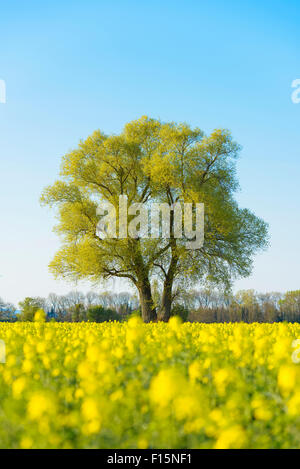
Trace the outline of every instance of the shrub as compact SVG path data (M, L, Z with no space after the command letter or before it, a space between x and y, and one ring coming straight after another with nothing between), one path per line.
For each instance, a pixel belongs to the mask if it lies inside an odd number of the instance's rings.
M178 316L183 320L181 321L186 322L188 318L189 314L189 310L184 307L184 306L179 304L175 304L172 309L171 314L171 316Z
M115 311L111 309L107 309L100 305L98 306L94 306L90 307L87 311L87 320L99 323L107 321L118 321L120 320L120 316Z

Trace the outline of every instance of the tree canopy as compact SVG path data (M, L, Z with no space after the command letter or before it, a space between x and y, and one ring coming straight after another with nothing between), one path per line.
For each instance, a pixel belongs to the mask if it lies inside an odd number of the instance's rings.
M74 279L89 279L95 282L115 277L128 279L138 289L143 319L147 321L159 319L168 320L171 314L172 291L176 282L184 285L207 281L229 287L234 278L247 276L251 271L253 254L267 246L267 224L249 210L240 208L234 198L238 185L236 174L236 161L240 148L227 130L217 129L207 136L198 128L191 128L188 124L166 123L146 117L128 123L119 135L107 135L98 130L85 140L80 142L77 148L63 157L59 180L44 190L41 199L43 204L58 207L58 223L55 229L62 239L62 246L50 264L50 269L56 276ZM116 208L118 226L119 218L118 206L120 194L127 196L129 205L136 203L166 203L170 208L170 233L168 238L144 237L149 227L139 226L139 235L135 237L105 238L100 237L97 228L100 218L97 207L106 200ZM196 249L186 249L187 238L183 232L181 239L174 237L174 203L204 204L204 245ZM163 288L161 303L157 308L152 298L151 283L155 279L159 280Z

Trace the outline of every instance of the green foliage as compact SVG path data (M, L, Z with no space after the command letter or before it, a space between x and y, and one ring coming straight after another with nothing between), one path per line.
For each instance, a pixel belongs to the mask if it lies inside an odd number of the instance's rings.
M188 319L189 314L189 310L182 305L180 304L175 304L172 309L171 314L171 316L177 316L181 318L183 322L186 322Z
M19 318L20 321L30 321L30 322L34 321L34 317L36 312L44 307L41 299L37 298L26 297L23 301L19 303L19 304L21 311Z
M137 309L133 311L128 315L126 319L128 320L132 318L138 317L140 318L142 317L142 313L140 308L138 309Z
M267 224L247 209L240 209L233 196L238 187L235 164L240 148L227 130L217 129L207 136L201 130L182 123L165 123L145 116L138 120L128 123L120 134L108 136L97 130L75 149L63 157L61 169L61 179L44 190L41 199L42 204L57 207L59 222L55 229L62 239L62 246L50 264L50 269L55 276L76 279L87 279L97 282L114 277L125 278L135 285L139 293L143 319L147 321L156 319L155 304L151 295L150 282L156 278L164 284L162 316L167 321L170 311L165 311L172 304L172 290L174 282L191 283L206 280L229 287L234 278L248 276L251 271L253 254L267 246ZM135 202L147 203L158 202L171 206L176 202L205 203L205 242L203 247L194 251L186 249L186 239L175 239L172 232L169 239L142 238L142 230L146 228L141 226L141 238L99 239L96 228L100 218L97 212L97 205L104 200L110 202L117 210L120 193L127 196L129 205Z
M86 313L84 305L80 303L70 307L68 312L71 317L72 322L80 322L86 320Z
M286 292L283 298L279 301L281 311L282 311L284 320L287 316L291 322L292 321L298 320L299 322L300 310L300 290L293 290L295 291L290 291Z
M105 308L103 306L99 305L100 306L93 306L87 309L87 318L90 322L94 322L99 323L107 321L120 321L120 316L116 312L111 309Z

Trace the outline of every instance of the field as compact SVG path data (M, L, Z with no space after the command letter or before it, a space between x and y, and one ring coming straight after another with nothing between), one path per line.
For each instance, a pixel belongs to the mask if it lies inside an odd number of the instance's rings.
M6 343L6 363L0 365L0 448L296 448L300 448L300 365L294 364L292 342L300 336L300 324L211 324L181 323L177 318L172 318L169 324L162 323L145 325L136 317L125 323L30 323L0 324L0 339Z

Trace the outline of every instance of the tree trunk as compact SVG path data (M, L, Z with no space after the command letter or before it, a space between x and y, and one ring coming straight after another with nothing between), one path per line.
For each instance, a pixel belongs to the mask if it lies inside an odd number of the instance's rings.
M178 259L175 248L173 246L172 252L172 256L170 264L164 283L164 287L162 297L161 306L159 314L159 320L167 322L171 316L171 311L173 299L172 296L172 291L175 274L178 261Z
M162 297L160 310L159 315L159 320L166 322L170 319L171 315L172 299L172 282L170 282L167 278L164 283L164 287Z
M171 310L173 298L172 297L172 291L176 270L178 262L178 258L176 246L176 240L174 237L174 213L175 212L171 211L170 221L171 235L170 243L171 245L171 259L170 264L168 270L165 275L164 288L163 290L161 306L159 314L159 320L167 322L171 316Z
M153 301L152 296L150 283L148 278L140 282L138 286L139 296L143 321L147 323L153 321L155 321L157 318L156 312Z

